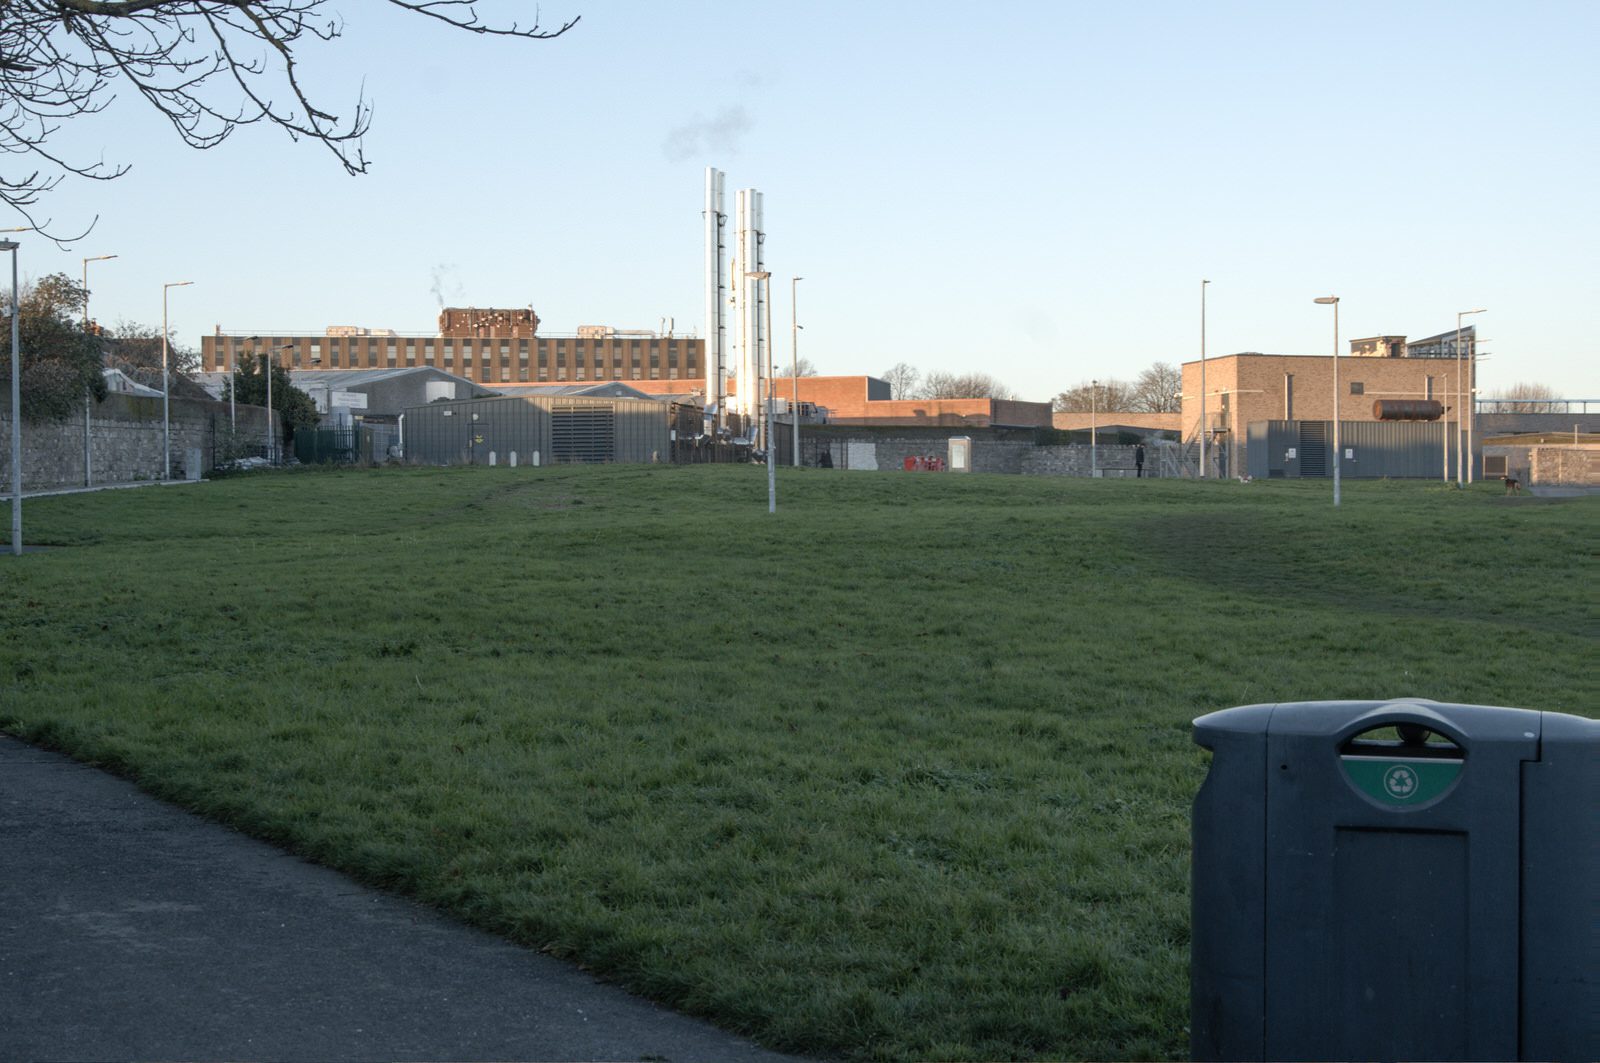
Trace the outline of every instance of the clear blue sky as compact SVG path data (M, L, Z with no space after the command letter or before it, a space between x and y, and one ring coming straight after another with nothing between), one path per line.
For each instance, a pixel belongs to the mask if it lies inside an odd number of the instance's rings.
M186 344L210 330L319 330L331 323L430 331L439 305L534 305L549 333L596 324L703 332L701 197L706 165L766 194L769 265L782 280L775 308L780 358L788 358L788 276L800 274L801 351L824 373L876 373L901 360L926 369L989 371L1025 398L1040 400L1094 376L1130 378L1150 363L1198 356L1200 279L1210 278L1208 351L1325 354L1332 346L1331 316L1312 297L1340 295L1342 338L1387 333L1422 336L1455 327L1455 311L1483 306L1484 388L1537 380L1568 396L1600 398L1600 150L1600 3L1157 4L876 2L757 5L542 0L545 23L583 16L569 36L541 44L474 37L354 0L329 0L348 22L343 42L302 55L302 68L336 110L363 88L376 107L366 176L349 178L323 150L255 126L210 153L187 150L127 93L104 115L64 131L58 150L133 163L131 174L111 184L68 181L47 204L61 228L100 215L94 234L65 252L26 238L23 272L79 271L83 255L119 254L90 268L95 317L160 322L162 281L195 280L171 296L171 321Z

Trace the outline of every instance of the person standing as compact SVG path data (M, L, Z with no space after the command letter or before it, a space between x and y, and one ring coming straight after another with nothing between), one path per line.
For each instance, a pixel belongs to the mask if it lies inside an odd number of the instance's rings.
M1145 446L1140 442L1135 448L1134 456L1136 467L1136 478L1142 478L1142 472L1145 461Z

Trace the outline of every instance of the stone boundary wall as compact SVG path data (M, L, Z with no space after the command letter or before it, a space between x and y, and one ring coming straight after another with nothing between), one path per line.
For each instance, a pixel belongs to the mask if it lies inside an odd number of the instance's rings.
M92 407L89 428L90 479L94 484L123 483L163 478L163 430L160 398L112 393ZM22 423L22 475L24 491L85 486L84 418L81 410L61 423ZM214 445L229 428L229 408L226 402L173 399L170 403L172 468L174 478L184 478L190 448L200 448L203 466L202 475L210 471ZM239 435L265 443L266 408L240 405L236 410ZM8 405L0 407L0 493L10 493L11 417Z
M1095 466L1105 478L1136 477L1135 447L1130 445L1100 445L1092 458L1089 445L1038 446L1028 442L974 438L972 444L972 471L982 473L1090 477ZM846 455L847 468L859 470L903 471L905 459L933 456L948 462L948 442L945 437L899 439L887 438L838 440L833 443L835 456ZM1153 448L1147 448L1145 475L1151 477L1158 475L1157 458Z
M1600 446L1586 445L1561 447L1540 445L1530 448L1530 483L1569 486L1600 486Z
M1104 478L1135 477L1138 472L1135 461L1135 447L1128 445L1100 445L1092 456L1091 447L1084 445L1032 446L1024 457L1021 470L1024 474L1091 477L1096 467ZM1154 448L1146 448L1145 475L1149 477L1156 474Z

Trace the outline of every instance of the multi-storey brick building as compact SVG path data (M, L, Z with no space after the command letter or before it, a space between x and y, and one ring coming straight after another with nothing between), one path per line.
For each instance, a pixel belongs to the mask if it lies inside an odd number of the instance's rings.
M703 339L586 325L577 335L537 335L538 316L528 309L446 309L441 314L438 335L412 334L336 325L319 334L240 334L221 331L202 337L201 368L205 371L228 371L252 358L269 356L288 369L323 370L434 367L484 385L593 382L598 381L704 381L704 343Z

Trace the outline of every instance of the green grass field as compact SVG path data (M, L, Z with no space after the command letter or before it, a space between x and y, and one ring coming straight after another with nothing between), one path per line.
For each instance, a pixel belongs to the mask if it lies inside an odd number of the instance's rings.
M0 729L122 772L157 793L376 884L406 893L778 1048L848 1058L1178 1058L1187 1052L1188 808L1207 766L1188 721L1212 709L1259 701L1414 696L1595 715L1600 627L1594 607L1600 499L1503 498L1499 483L1462 491L1421 483L1348 483L1338 512L1326 484L1100 481L782 470L777 516L765 513L765 472L747 467L310 471L28 502L29 540L59 548L0 562Z

